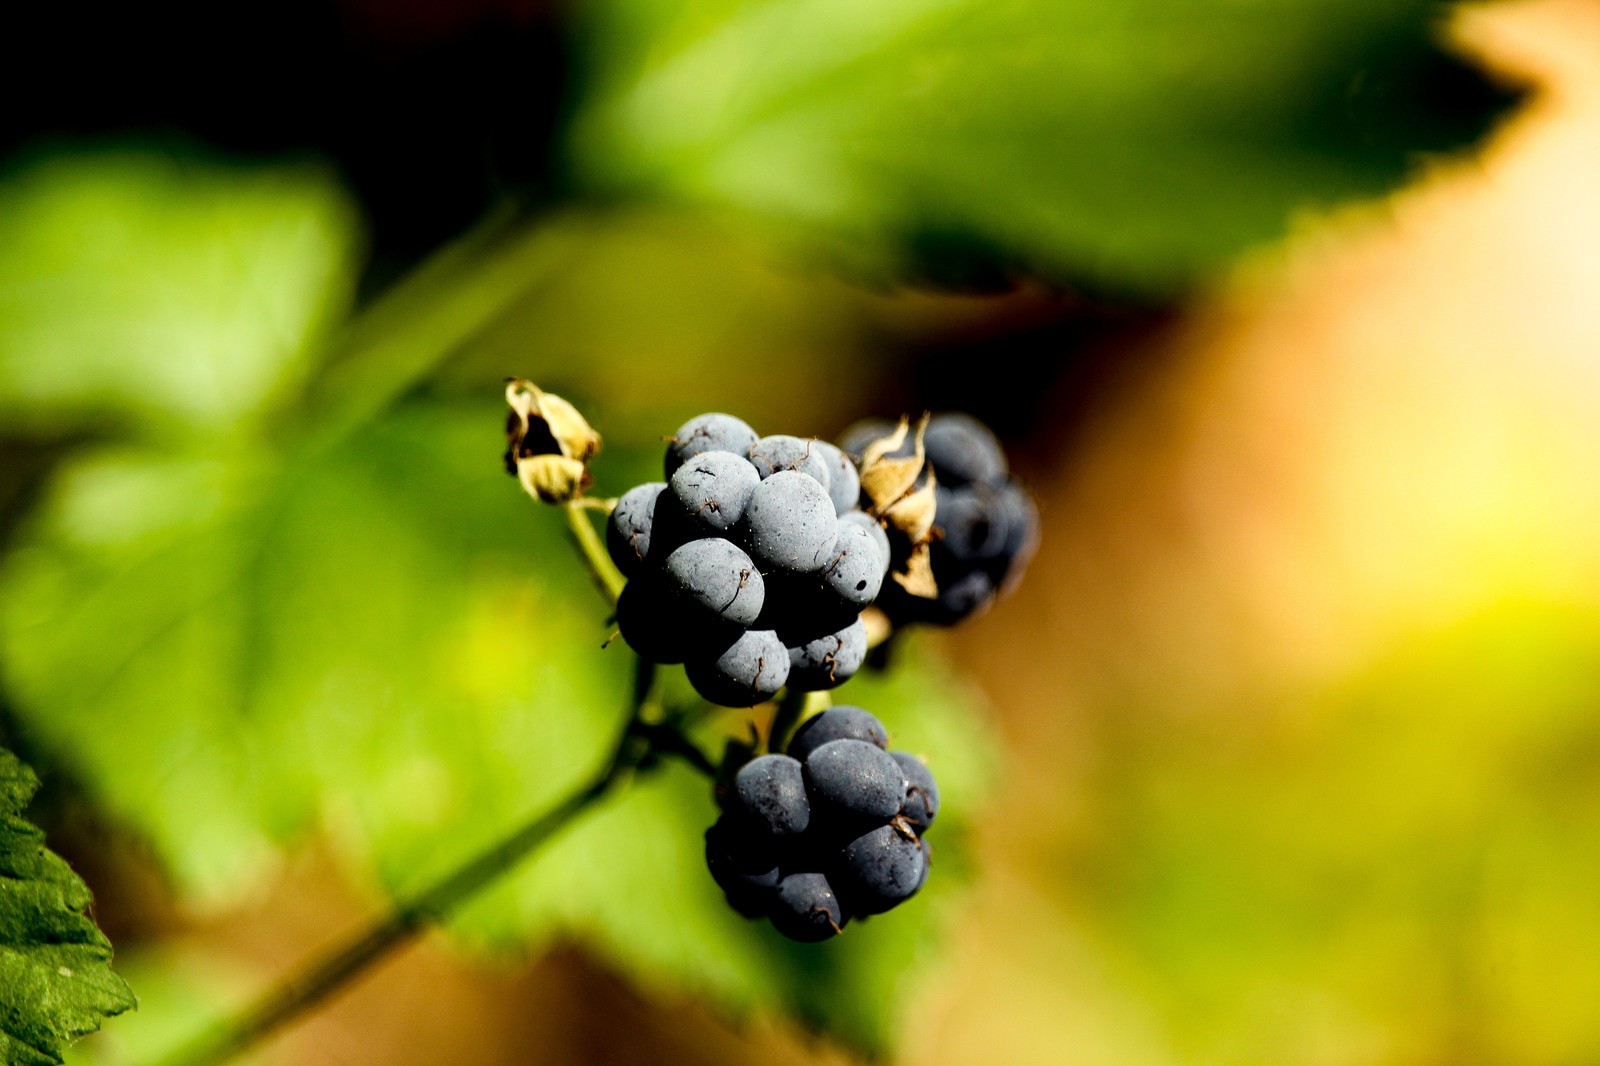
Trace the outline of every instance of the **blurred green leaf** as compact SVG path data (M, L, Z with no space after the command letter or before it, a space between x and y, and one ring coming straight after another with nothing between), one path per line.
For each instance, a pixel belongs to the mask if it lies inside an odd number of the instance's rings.
M310 367L319 337L347 311L357 240L353 210L327 172L314 168L247 169L140 153L106 153L56 158L27 167L0 186L0 420L8 429L103 428L125 422L167 433L236 428L291 398Z
M437 370L436 386L460 391L506 375L508 368L558 390L579 388L611 410L647 416L608 427L607 440L657 441L662 433L657 416L671 429L698 411L735 407L770 432L822 432L813 417L839 418L840 380L849 380L863 403L873 394L873 374L892 372L883 365L884 327L871 321L890 301L826 274L797 272L746 229L702 210L571 210L542 218L522 244L527 250L519 275L526 288ZM760 352L760 375L729 373L729 360Z
M43 832L21 816L39 786L36 776L10 752L0 748L0 1064L60 1064L63 1050L73 1040L99 1028L104 1018L132 1009L137 1001L124 981L111 970L112 945L86 912L93 901L88 888L60 857L45 847Z
M1195 278L1246 246L1278 235L1293 213L1383 192L1404 178L1419 153L1456 147L1480 135L1500 100L1480 77L1441 53L1436 36L1445 7L1431 0L908 0L865 4L839 0L610 0L582 8L590 85L573 130L572 161L579 182L611 194L676 197L749 211L788 224L797 238L868 274L903 271L951 283L981 283L1008 267L1154 290Z
M590 688L612 686L605 660L572 669L567 689L540 691L541 673L577 647L595 649L604 635L598 612L578 617L570 600L592 594L571 568L558 526L519 500L498 465L500 397L490 395L472 419L428 417L392 421L335 451L273 465L248 452L197 457L129 448L84 453L67 464L0 575L0 654L28 727L79 766L110 808L150 835L187 889L202 897L222 897L250 880L280 842L305 829L320 812L381 807L387 820L433 821L466 810L449 761L464 746L539 742L539 708L547 698L591 708ZM621 705L621 689L598 713L609 723Z

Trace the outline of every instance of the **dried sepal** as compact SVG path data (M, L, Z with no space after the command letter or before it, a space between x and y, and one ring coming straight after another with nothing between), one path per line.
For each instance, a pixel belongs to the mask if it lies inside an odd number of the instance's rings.
M888 527L900 531L912 545L926 544L931 538L934 526L937 502L937 485L931 469L920 485L913 490L904 494L884 510L881 517Z
M927 540L913 545L903 569L895 571L891 576L906 591L912 595L929 599L937 598L939 592L932 568L930 545Z
M514 378L507 381L506 398L511 410L507 425L508 447L505 457L507 471L516 476L526 491L545 503L565 503L581 496L591 480L586 463L600 450L601 439L576 408L563 398L540 389L530 381Z
M931 468L926 465L924 437L930 417L926 412L914 424L903 416L894 432L868 444L863 451L860 475L862 490L869 502L869 513L880 519L901 543L910 545L908 557L892 569L891 578L911 595L936 599L938 591L931 564L930 543L934 533L937 483ZM906 452L909 437L910 451Z
M540 456L526 462L519 470L519 478L525 489L542 501L548 503L565 503L581 495L593 480L586 467L579 461L553 456Z
M913 489L925 463L924 434L930 417L925 413L915 425L912 452L908 455L899 455L905 446L908 434L913 432L911 423L903 416L894 432L869 444L864 450L860 470L861 490L870 503L869 513L879 518L900 498Z

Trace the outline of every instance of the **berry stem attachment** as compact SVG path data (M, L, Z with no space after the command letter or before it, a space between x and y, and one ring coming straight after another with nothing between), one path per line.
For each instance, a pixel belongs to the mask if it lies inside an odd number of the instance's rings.
M798 723L805 705L807 694L803 691L792 689L786 689L768 729L766 749L768 753L778 754L783 751L788 737Z
M638 732L648 740L652 754L678 758L714 782L718 776L718 768L706 754L684 736L675 721L654 725L641 725Z
M589 509L599 509L575 499L562 505L570 529L586 567L597 588L610 606L615 606L626 580L611 560L596 530L585 512Z
M652 727L662 724L667 717L664 706L661 676L654 663L638 656L636 660L633 696L634 713L633 720L636 727Z
M782 753L786 748L789 740L797 726L807 718L831 706L831 695L826 691L809 691L786 689L770 726L767 739L767 751L771 753Z

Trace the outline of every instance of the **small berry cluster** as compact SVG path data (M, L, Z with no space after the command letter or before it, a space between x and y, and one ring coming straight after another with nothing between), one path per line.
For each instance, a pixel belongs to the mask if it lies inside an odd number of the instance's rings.
M886 582L876 605L897 625L916 622L950 626L986 608L998 594L1016 580L1032 555L1038 537L1039 517L1031 496L1009 472L1006 456L993 432L972 416L960 413L939 413L929 419L922 439L927 469L932 474L936 502L928 551L937 592L933 598L913 595L895 581ZM873 442L889 437L896 427L889 423L874 421L857 425L847 432L841 444L848 453L864 454Z
M708 868L732 907L748 918L768 918L779 932L796 941L816 942L837 934L849 920L885 912L918 892L929 870L928 849L922 838L938 811L938 789L926 766L912 754L887 751L888 735L877 718L861 708L840 705L815 716L801 726L783 754L762 755L744 764L719 796L724 813L705 835Z
M607 525L607 550L628 581L617 604L617 625L625 640L643 658L660 663L683 663L689 680L706 700L726 706L750 706L773 697L783 687L808 692L841 685L863 664L868 636L858 614L878 596L888 570L888 540L878 522L856 508L860 487L857 468L839 448L826 442L782 435L759 437L749 425L732 415L711 412L689 420L671 439L663 462L667 480L635 486L620 497Z

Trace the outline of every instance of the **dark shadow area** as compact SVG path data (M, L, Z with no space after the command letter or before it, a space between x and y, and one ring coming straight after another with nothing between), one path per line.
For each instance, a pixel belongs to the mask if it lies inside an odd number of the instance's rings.
M184 146L198 141L210 150L250 157L310 156L334 161L356 196L371 226L372 254L363 290L371 293L473 224L491 205L534 202L544 190L566 62L560 31L546 5L517 0L474 0L461 4L351 0L342 6L313 0L232 5L172 2L133 6L94 1L77 4L28 3L8 12L0 87L8 105L0 115L0 156L106 139Z

